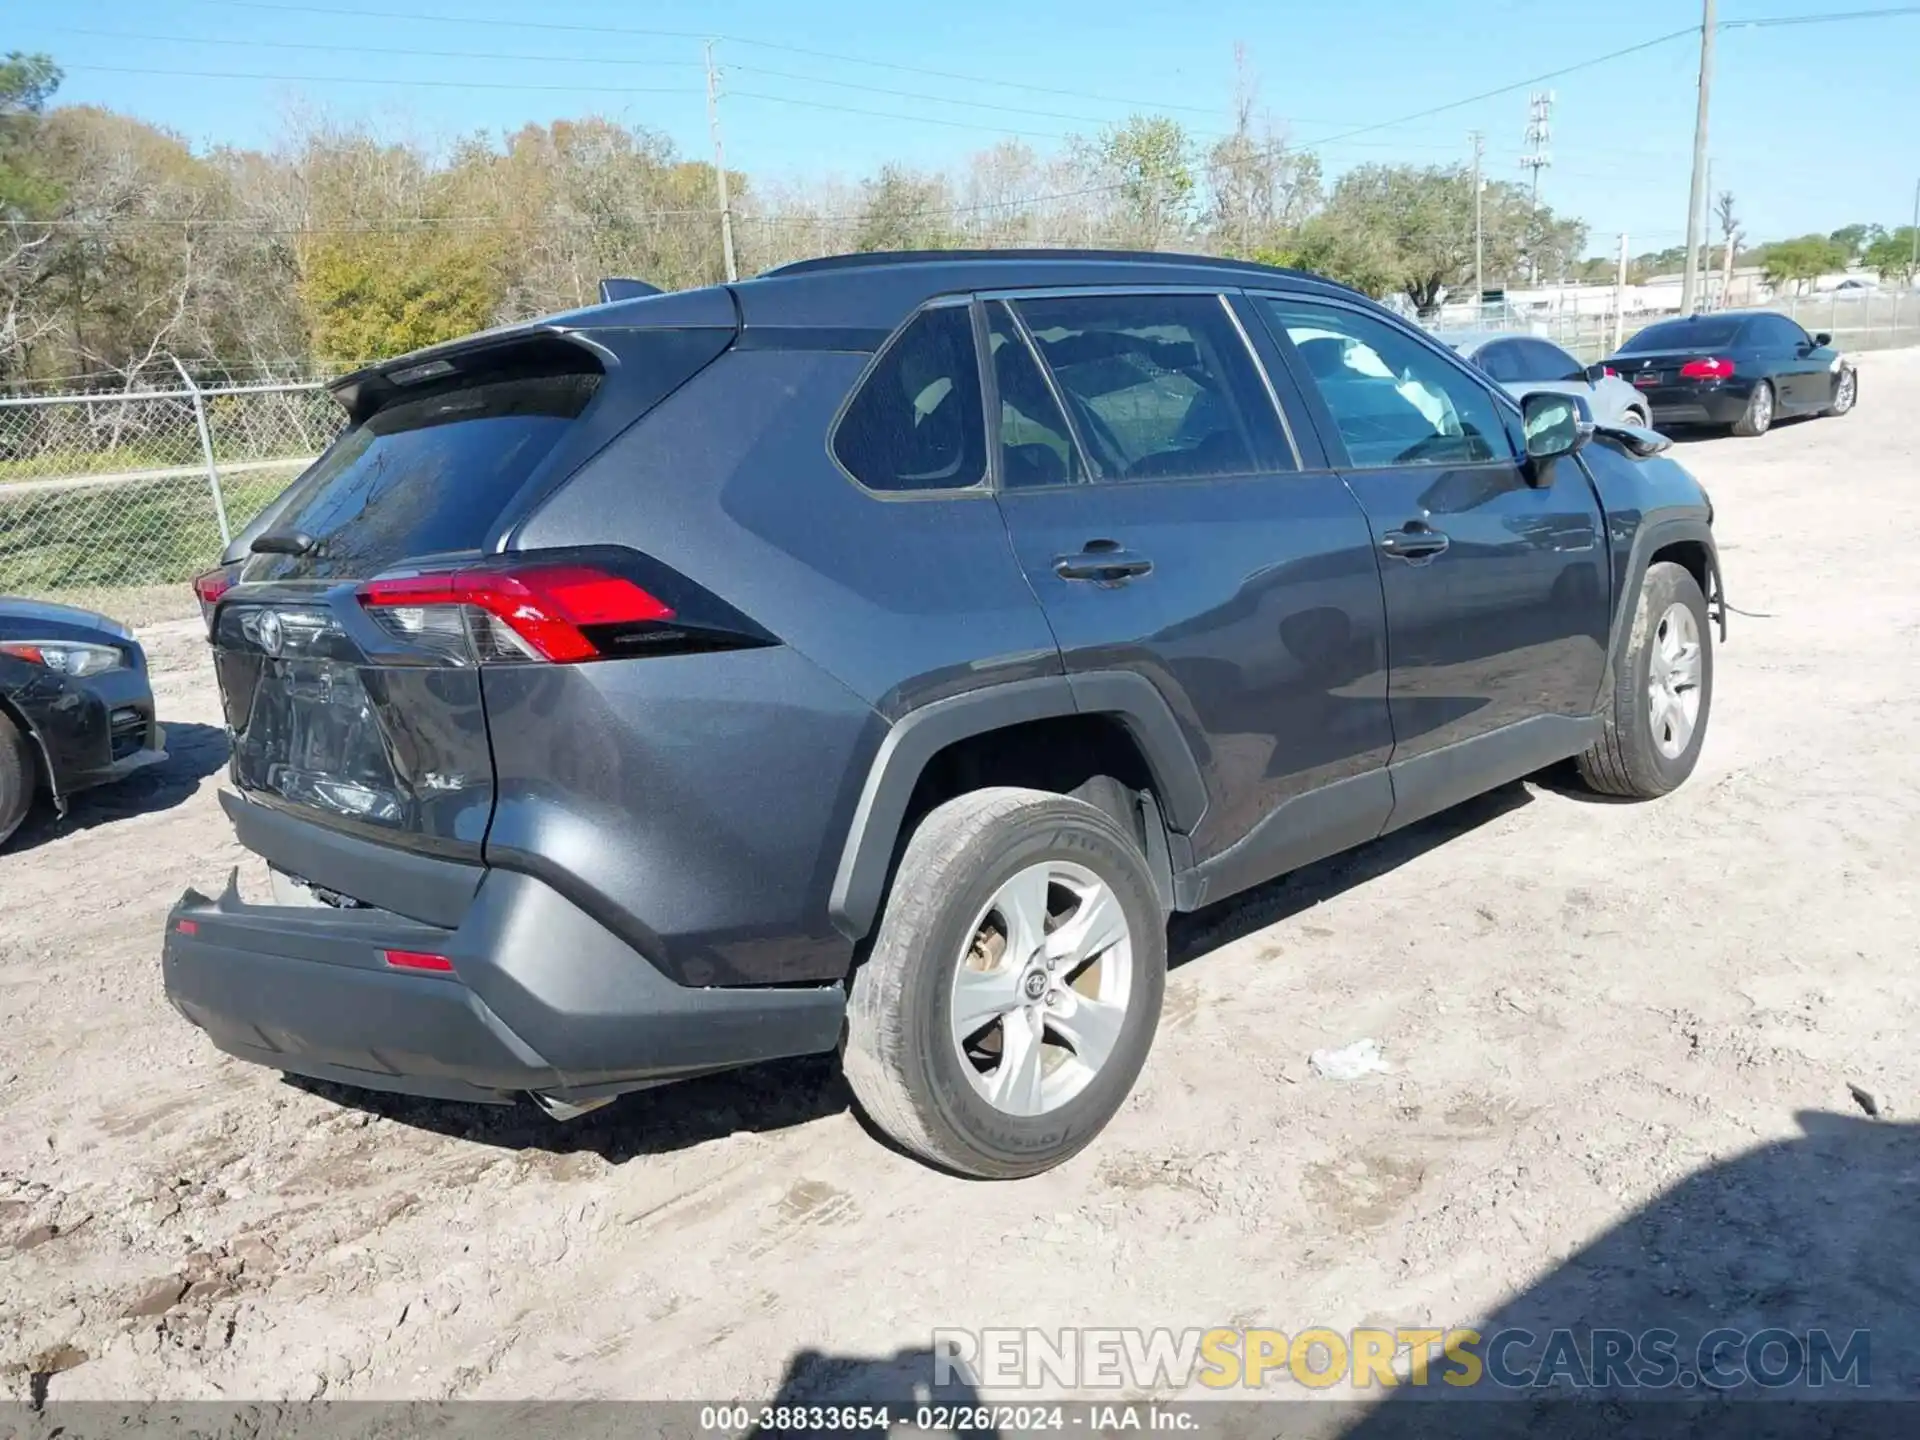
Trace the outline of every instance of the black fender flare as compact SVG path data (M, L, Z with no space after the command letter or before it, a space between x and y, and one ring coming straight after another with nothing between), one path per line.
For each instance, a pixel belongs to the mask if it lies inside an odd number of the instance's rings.
M829 895L829 915L836 929L854 941L865 937L877 918L894 852L913 791L926 766L937 753L958 741L1022 723L1077 714L1110 715L1121 723L1140 748L1155 783L1157 808L1169 831L1189 835L1206 813L1207 794L1201 770L1167 700L1145 676L1126 670L1040 677L994 685L934 701L901 717L884 735L858 799Z
M9 698L0 697L0 713L18 729L27 743L30 752L38 760L38 778L45 788L58 816L65 816L67 808L67 799L61 793L50 755L43 738L27 711Z
M1607 673L1603 683L1602 697L1612 694L1615 667L1621 658L1632 625L1644 579L1654 554L1676 543L1699 543L1707 557L1709 580L1707 599L1710 617L1717 622L1719 638L1724 644L1727 632L1727 607L1717 547L1709 522L1704 515L1685 514L1652 518L1635 528L1610 629Z

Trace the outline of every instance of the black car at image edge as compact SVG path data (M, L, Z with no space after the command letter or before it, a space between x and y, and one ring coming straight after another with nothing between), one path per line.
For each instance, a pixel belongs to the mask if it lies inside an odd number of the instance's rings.
M1788 316L1769 311L1723 311L1660 321L1640 331L1601 367L1633 385L1650 403L1655 427L1694 425L1724 427L1740 437L1764 434L1777 419L1811 415L1841 416L1853 408L1858 398L1857 368L1833 345L1829 334L1810 335Z
M142 649L125 626L104 616L57 604L0 595L0 844L4 844L25 818L37 794L44 793L59 810L76 791L117 780L166 758Z
M1007 1178L1047 1169L1086 1145L1122 1107L1154 1041L1165 983L1168 915L1197 909L1569 758L1598 792L1650 799L1684 782L1705 741L1722 598L1711 503L1656 434L1594 425L1578 397L1509 393L1451 350L1347 288L1295 271L1176 255L1012 251L866 255L804 262L735 284L619 301L435 347L335 382L351 424L254 532L243 566L201 588L233 753L225 808L243 845L268 862L260 891L186 892L167 920L162 973L172 1004L229 1054L303 1077L446 1100L537 1103L565 1119L631 1090L735 1066L837 1049L865 1114L910 1151L960 1174Z

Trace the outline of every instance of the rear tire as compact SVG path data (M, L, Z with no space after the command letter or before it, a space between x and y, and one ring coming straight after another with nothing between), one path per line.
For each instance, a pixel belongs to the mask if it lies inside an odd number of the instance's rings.
M1604 717L1603 738L1577 759L1578 770L1588 787L1601 794L1642 799L1664 796L1686 780L1697 763L1710 715L1713 679L1712 638L1705 599L1695 578L1679 564L1660 562L1647 570L1624 653L1616 658L1614 687Z
M1647 413L1636 409L1630 409L1627 413L1627 422L1631 425L1646 429L1653 429L1652 417Z
M8 715L0 712L0 845L4 845L28 814L35 792L35 769L27 740Z
M1776 410L1776 401L1770 381L1762 380L1754 387L1746 407L1740 418L1731 426L1731 434L1750 439L1762 435L1770 428Z
M1133 836L1102 809L1068 796L996 787L949 800L923 819L908 843L869 956L852 980L842 1054L847 1080L868 1119L907 1150L948 1171L979 1178L1016 1178L1045 1171L1077 1153L1101 1131L1128 1096L1151 1047L1165 990L1166 928L1145 858Z

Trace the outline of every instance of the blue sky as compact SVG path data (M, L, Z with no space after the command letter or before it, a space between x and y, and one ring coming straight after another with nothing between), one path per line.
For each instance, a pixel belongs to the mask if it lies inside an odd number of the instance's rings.
M1401 124L1383 124L1697 24L1694 0L1636 6L1550 5L1543 0L1213 0L963 0L957 4L864 0L814 8L766 0L570 0L562 6L488 0L8 0L0 48L50 52L68 71L60 100L106 104L175 130L197 144L271 145L295 112L367 120L427 141L594 111L662 130L693 156L708 153L700 37L717 34L727 82L723 109L729 165L771 179L823 173L854 179L886 159L941 166L1017 132L1042 151L1135 111L1163 109L1203 134L1229 126L1236 42L1244 43L1263 106L1334 171L1371 160L1446 163L1467 156L1469 129L1485 132L1489 175L1519 180L1528 98L1524 89ZM1762 239L1860 221L1907 222L1920 164L1920 13L1851 22L1730 28L1719 33L1711 136L1714 188L1734 190L1749 236ZM1593 251L1611 253L1616 231L1628 230L1635 253L1680 242L1685 221L1698 43L1685 37L1545 82L1557 94L1543 199L1589 221ZM1723 22L1888 8L1894 0L1720 0Z

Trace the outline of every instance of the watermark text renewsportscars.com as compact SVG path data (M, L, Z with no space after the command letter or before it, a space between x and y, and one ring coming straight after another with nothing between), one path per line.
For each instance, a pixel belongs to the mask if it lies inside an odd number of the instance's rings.
M1410 1326L1343 1330L1316 1326L1294 1332L1260 1328L1156 1329L1127 1328L934 1330L934 1384L970 1383L991 1391L1182 1391L1194 1386L1224 1393L1291 1384L1319 1390L1343 1385L1362 1390L1404 1387L1674 1391L1800 1388L1814 1390L1866 1389L1870 1384L1870 1334L1864 1330L1714 1329L1689 1337L1668 1328L1549 1330Z

